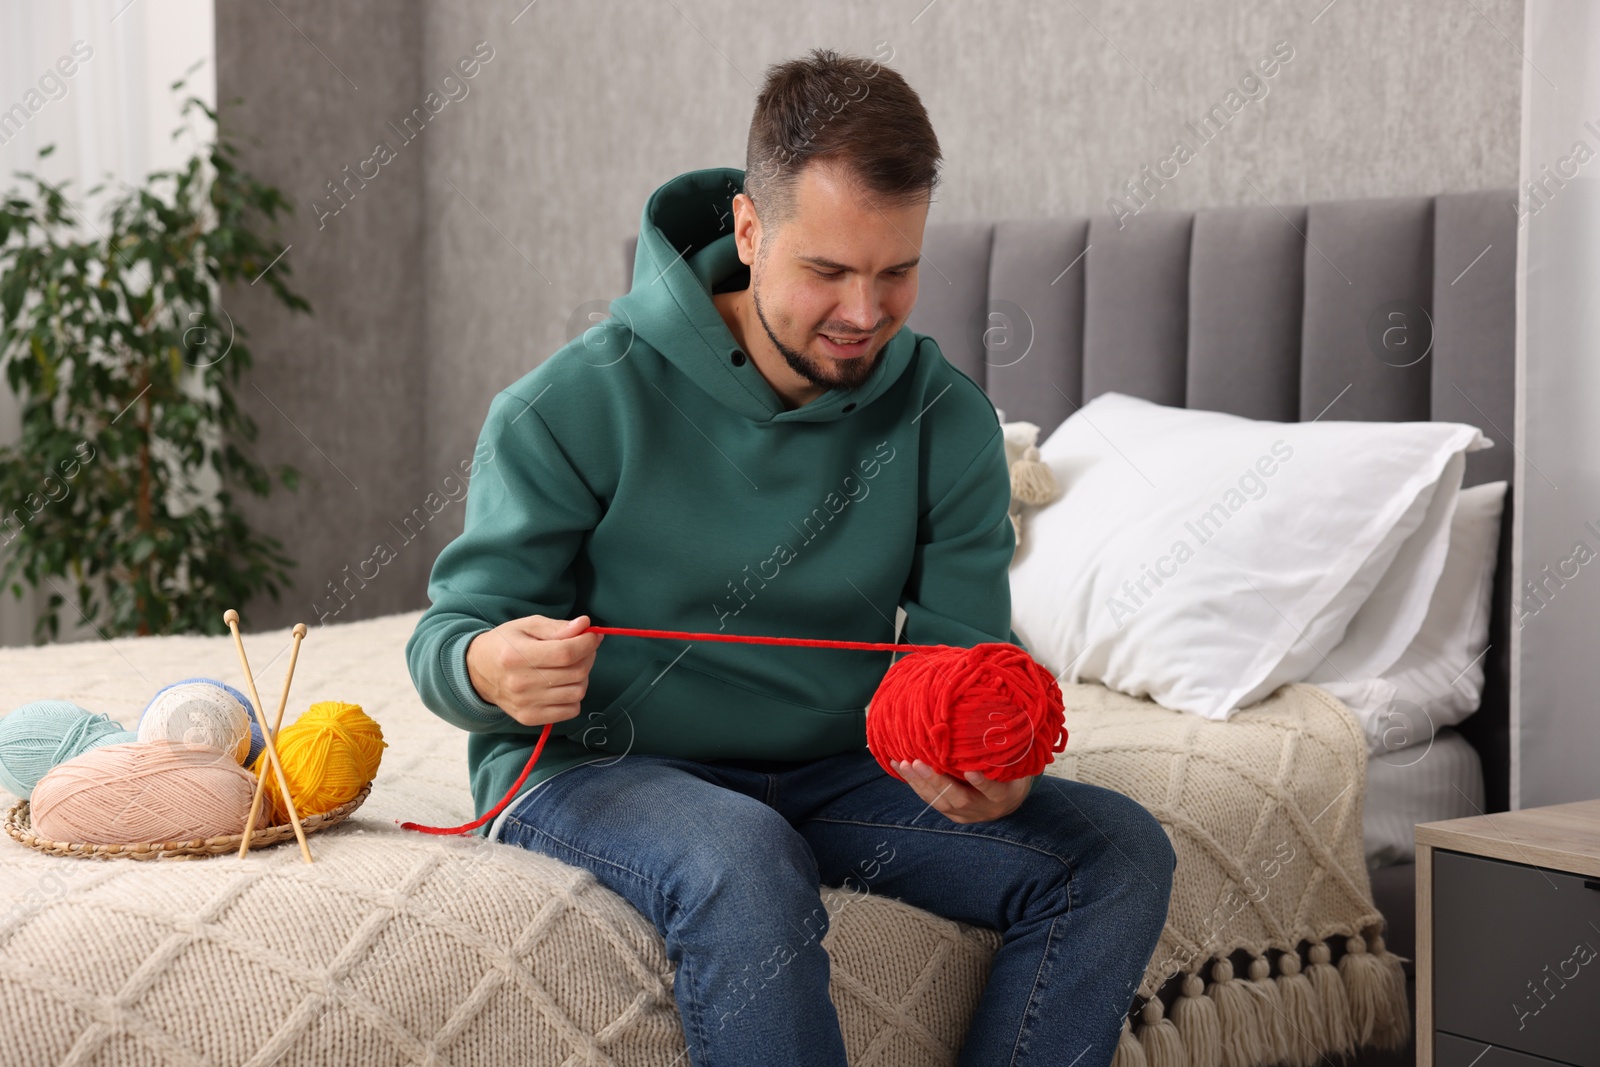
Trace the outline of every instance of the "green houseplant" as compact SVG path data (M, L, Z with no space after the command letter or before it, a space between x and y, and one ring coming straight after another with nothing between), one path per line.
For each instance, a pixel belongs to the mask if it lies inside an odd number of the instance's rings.
M105 222L81 239L72 227L77 213L60 187L23 171L35 194L11 190L0 205L0 363L21 405L21 441L0 448L0 585L23 597L23 581L51 591L34 639L59 636L59 614L71 588L77 614L105 635L212 632L227 607L240 608L259 591L277 599L293 564L278 540L251 530L233 494L238 487L263 498L273 490L273 473L244 451L258 431L233 389L252 362L243 331L222 308L222 285L237 280L265 286L291 311L311 312L309 303L286 286L282 247L253 228L293 208L277 189L253 180L235 162L236 148L219 135L176 170L157 172L114 196ZM300 472L285 464L274 472L285 489L295 490ZM183 102L182 114L199 108L216 128L217 114L193 95Z

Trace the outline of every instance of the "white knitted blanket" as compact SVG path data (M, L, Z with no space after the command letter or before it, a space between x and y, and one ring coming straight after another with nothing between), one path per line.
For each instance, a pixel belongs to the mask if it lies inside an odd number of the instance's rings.
M317 699L357 702L382 725L388 746L370 798L346 824L308 839L316 862L305 866L292 840L248 856L150 862L50 858L0 836L0 1058L9 1064L318 1065L334 1063L667 1065L688 1063L662 939L644 917L582 869L511 846L400 831L399 819L451 826L472 819L463 734L421 707L402 656L420 612L313 628L301 649L286 721ZM1361 853L1362 736L1345 710L1319 690L1293 686L1224 725L1173 713L1090 686L1067 686L1069 747L1049 771L1111 786L1142 800L1172 831L1180 862L1171 918L1141 992L1154 993L1166 974L1201 975L1214 955L1306 946L1377 928ZM852 1064L915 1067L953 1062L1000 940L996 932L945 920L892 899L827 889L832 990ZM1390 987L1343 979L1363 972L1346 956L1332 982L1354 994L1331 1011L1322 973L1308 1015L1297 985L1277 976L1253 984L1211 973L1205 996L1152 998L1119 1050L1119 1062L1164 1067L1249 1067L1302 1051L1271 1018L1296 1018L1309 1048L1333 1050L1402 1033ZM124 638L0 652L0 714L32 699L67 699L132 725L149 696L167 682L202 674L245 688L230 637ZM244 637L263 700L275 710L290 642L287 629ZM1255 865L1275 855L1281 864L1271 877ZM1260 898L1221 912L1243 892Z
M1358 1046L1396 1047L1405 1043L1410 1027L1402 964L1381 942L1382 918L1372 900L1361 835L1367 747L1359 723L1341 703L1318 687L1291 684L1222 723L1175 711L1092 684L1064 685L1069 742L1046 772L1102 785L1134 797L1158 818L1173 841L1179 862L1166 925L1138 993L1149 999L1124 1037L1118 1064L1148 1063L1150 1067L1239 1067L1281 1063L1310 1065Z

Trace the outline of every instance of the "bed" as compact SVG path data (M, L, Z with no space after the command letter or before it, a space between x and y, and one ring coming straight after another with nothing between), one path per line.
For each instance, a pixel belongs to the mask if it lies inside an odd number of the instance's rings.
M662 942L645 920L584 872L515 848L401 832L398 819L448 826L472 817L465 772L466 738L424 710L411 687L402 652L418 612L314 628L300 655L295 700L351 699L381 723L390 746L370 797L349 821L310 840L317 862L306 867L293 846L187 863L65 860L0 839L0 1017L6 1063L159 1064L476 1063L671 1063L685 1052ZM1122 229L1111 217L933 224L927 229L922 297L912 320L1007 413L1049 431L1085 402L1107 391L1261 418L1307 420L1335 401L1341 419L1471 421L1504 445L1470 457L1467 484L1511 476L1514 224L1509 189L1425 197L1137 215ZM828 891L833 988L852 1063L883 1066L952 1063L999 938L886 899ZM200 674L242 682L227 636L141 638L0 651L0 710L34 698L71 699L130 724L155 684ZM1490 810L1507 806L1508 523L1503 529L1484 705L1459 731L1480 761ZM1362 337L1372 307L1405 299L1432 316L1431 355L1406 369L1379 363ZM1411 867L1398 862L1371 872L1370 892L1391 950L1410 956ZM265 696L278 692L287 630L246 635ZM1018 334L1020 356L997 358L982 340L999 315ZM1290 687L1289 697L1322 708L1332 737L1340 716L1312 687ZM1081 753L1117 747L1107 730L1074 733ZM1109 696L1071 687L1081 723ZM1342 866L1365 872L1358 830ZM1360 823L1362 790L1333 810ZM1363 1051L1357 1062L1398 1062L1410 1054ZM1171 989L1135 1007L1147 1022L1150 1000L1173 1007ZM1164 1067L1194 1062L1168 1048Z
M1093 397L1112 390L1162 403L1285 421L1325 416L1346 420L1450 420L1478 425L1497 447L1469 455L1464 486L1512 478L1514 458L1514 190L1497 189L1443 195L1141 214L1120 228L1113 217L930 225L923 252L929 265L910 326L938 338L947 357L983 386L1007 419L1034 422L1044 435ZM1481 760L1488 810L1506 810L1509 794L1510 512L1502 523L1483 706L1459 730ZM1400 300L1422 309L1432 328L1432 353L1409 367L1387 366L1370 350L1364 333L1373 310ZM1411 883L1411 871L1386 868L1375 889L1392 923L1410 918L1409 899L1385 895ZM997 360L984 348L983 330L997 326L1022 331L1009 354Z

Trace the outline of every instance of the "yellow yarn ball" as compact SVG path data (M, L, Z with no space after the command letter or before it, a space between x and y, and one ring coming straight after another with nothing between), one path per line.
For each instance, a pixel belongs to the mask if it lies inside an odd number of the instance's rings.
M293 722L280 730L275 738L279 758L300 818L325 812L353 799L376 774L385 744L379 724L364 713L359 705L338 701L317 702ZM270 811L272 825L288 823L289 815L265 750L250 769L258 774L265 767L263 813Z

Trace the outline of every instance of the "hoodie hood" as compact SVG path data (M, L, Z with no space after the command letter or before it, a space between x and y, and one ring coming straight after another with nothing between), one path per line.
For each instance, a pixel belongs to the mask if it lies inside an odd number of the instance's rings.
M642 212L630 291L609 304L613 316L718 402L751 420L762 422L821 422L844 418L881 396L913 362L917 337L906 324L887 342L878 364L868 379L853 389L830 389L803 406L789 410L748 357L736 366L732 355L742 350L711 298L719 283L747 269L739 259L732 230L732 199L743 190L744 170L732 168L711 168L687 172L664 183L647 199Z

